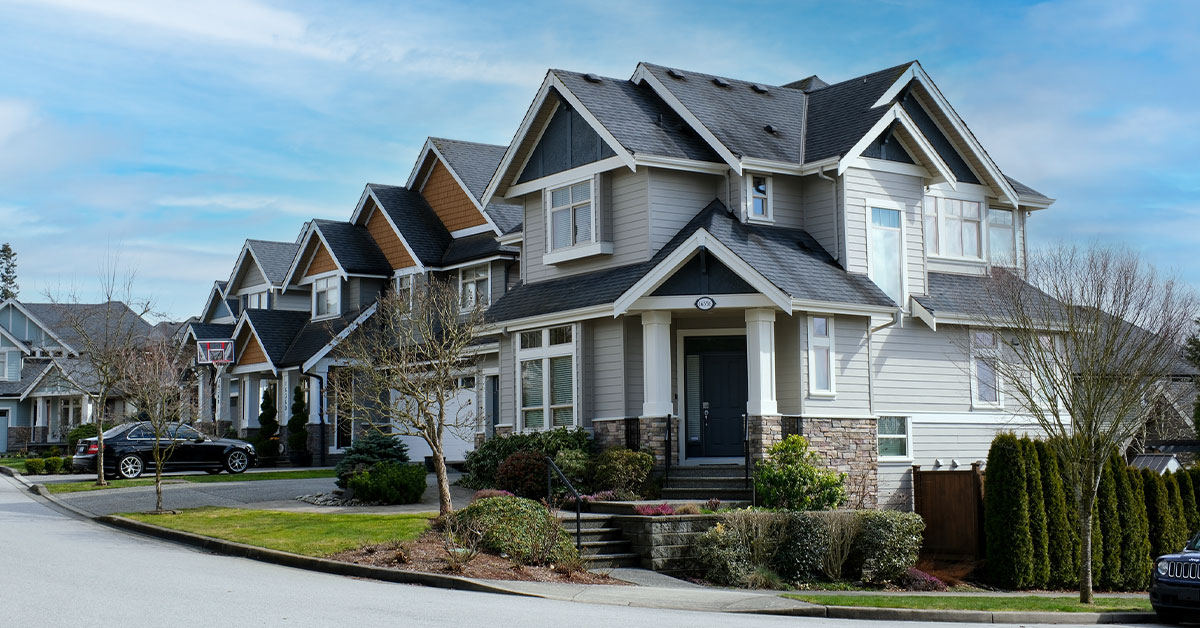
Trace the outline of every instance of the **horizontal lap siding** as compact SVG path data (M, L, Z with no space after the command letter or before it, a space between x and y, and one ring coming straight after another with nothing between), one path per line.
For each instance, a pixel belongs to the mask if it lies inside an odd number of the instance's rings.
M878 413L936 411L968 412L971 405L970 381L968 376L969 364L964 346L968 339L963 328L947 327L935 332L916 319L906 318L902 327L891 327L873 334L873 359L875 407Z
M591 394L591 404L585 411L589 420L593 418L609 418L625 416L625 401L624 397L625 373L623 322L619 319L604 318L585 323L585 327L590 328L590 351L585 351L584 360L589 365L590 377L582 382L585 395Z
M801 178L787 175L773 175L772 180L772 200L775 204L772 210L775 226L791 228L804 228L804 192Z
M921 205L923 194L923 181L919 177L850 167L844 176L848 228L847 243L849 252L848 271L867 273L867 260L871 201L886 200L905 206L905 248L907 276L909 292L913 294L925 294L925 283Z
M803 400L804 414L812 416L845 417L869 415L870 411L870 389L867 347L867 328L870 319L863 317L836 316L834 324L834 367L836 396L832 398L805 396ZM808 390L808 318L801 317L800 333L803 370L801 377L801 385L806 395Z
M304 290L294 287L285 293L273 295L274 309L280 310L299 311L309 311L311 308L311 294L308 290Z
M514 333L500 338L499 349L499 362L500 374L499 378L500 394L500 415L499 424L516 424L516 395L515 356L513 349L513 344L518 336Z
M802 203L804 210L803 228L818 241L829 254L836 257L839 249L838 242L838 216L835 198L835 184L815 176L806 177L802 184Z
M39 347L54 347L59 346L37 324L30 320L14 306L7 306L0 314L0 326L2 326L18 339Z
M775 330L777 399L779 412L785 415L797 415L801 413L801 399L803 394L801 382L801 376L803 372L800 337L801 330L805 320L802 314L789 315L780 313L776 315Z
M648 169L650 253L656 252L673 237L695 216L716 198L718 183L723 184L724 177L666 169Z
M638 416L642 414L642 406L644 398L642 329L640 316L626 316L617 320L623 321L624 333L625 361L624 369L625 377L625 416Z

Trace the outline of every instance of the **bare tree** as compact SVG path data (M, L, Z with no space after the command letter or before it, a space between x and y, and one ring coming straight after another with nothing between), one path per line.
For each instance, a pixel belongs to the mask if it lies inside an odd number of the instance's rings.
M1093 507L1106 458L1141 433L1147 421L1147 405L1175 371L1197 307L1192 290L1158 273L1131 251L1094 245L1087 247L1063 246L1031 255L1025 280L1006 270L995 270L977 316L988 331L974 330L983 340L975 342L975 368L995 368L1004 396L1033 418L1056 445L1064 478L1072 493L1078 514L1080 553L1080 602L1092 603L1091 529Z
M47 297L55 306L56 326L69 334L64 340L75 351L73 355L63 353L54 357L60 386L74 390L87 397L95 409L93 419L98 425L96 468L97 476L96 485L107 485L104 473L104 428L106 424L118 422L122 417L109 413L108 402L118 396L119 385L123 376L123 367L129 348L141 345L149 338L152 330L144 317L152 313L152 301L133 298L134 272L118 272L115 255L99 272L101 304L84 303L76 290L61 296L47 292Z
M332 381L332 397L340 414L363 419L371 427L391 434L421 437L430 446L438 487L440 512L445 514L452 511L444 453L444 440L447 428L463 435L473 429L475 413L469 407L450 412L460 378L475 374L476 362L471 350L482 328L484 309L473 303L465 307L451 282L433 279L409 292L387 293L378 302L376 311L365 324L342 341L335 353L346 364Z
M125 347L120 387L125 400L134 406L138 417L153 432L154 442L151 450L155 469L156 511L163 511L162 476L164 464L174 452L178 439L186 437L180 422L197 415L198 409L191 365L191 353L182 345L165 336L158 336L139 346Z

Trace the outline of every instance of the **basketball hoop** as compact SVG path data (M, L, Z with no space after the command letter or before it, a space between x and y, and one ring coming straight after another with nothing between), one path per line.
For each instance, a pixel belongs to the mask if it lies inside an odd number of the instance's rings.
M218 367L226 366L234 361L234 342L231 340L221 340L217 341L197 341L197 364L211 364Z

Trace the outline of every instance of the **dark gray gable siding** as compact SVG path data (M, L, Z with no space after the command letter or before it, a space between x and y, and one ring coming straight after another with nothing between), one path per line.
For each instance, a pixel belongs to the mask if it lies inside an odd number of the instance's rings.
M565 101L561 101L519 177L517 182L526 182L614 156L615 152L606 144L577 111L571 108Z
M271 284L278 285L282 283L299 248L299 244L292 242L280 242L249 239L246 243Z
M895 137L893 132L896 123L894 123L863 151L863 156L895 162L911 164L915 163L913 159Z
M978 179L950 141L943 135L933 120L918 102L910 90L906 90L900 100L902 107L909 115L918 128L934 148L958 181L973 184L981 184Z
M434 211L420 193L404 187L375 184L368 184L388 216L396 226L421 263L427 266L437 266L452 238Z
M346 222L315 219L314 224L329 245L330 252L338 261L346 272L352 274L391 275L391 265L365 227Z
M751 294L757 292L749 284L718 260L702 250L662 284L652 295L657 296L727 294Z

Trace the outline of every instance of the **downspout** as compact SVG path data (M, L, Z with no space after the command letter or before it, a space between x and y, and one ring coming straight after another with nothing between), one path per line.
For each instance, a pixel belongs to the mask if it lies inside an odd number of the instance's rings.
M837 181L825 174L825 166L822 166L817 173L818 178L831 182L831 193L832 207L834 212L835 248L834 256L836 261L840 264L842 260L840 254L841 250L840 233L838 215Z
M325 425L325 378L319 374L311 373L307 373L308 377L318 380L319 384L318 389L318 410L320 430L320 458L321 466L326 466L327 445L327 441Z
M867 355L868 377L868 392L869 414L875 416L874 401L874 386L872 338L875 333L882 330L896 325L899 319L898 313L893 315L892 320L888 322L875 327L868 327L868 350Z

